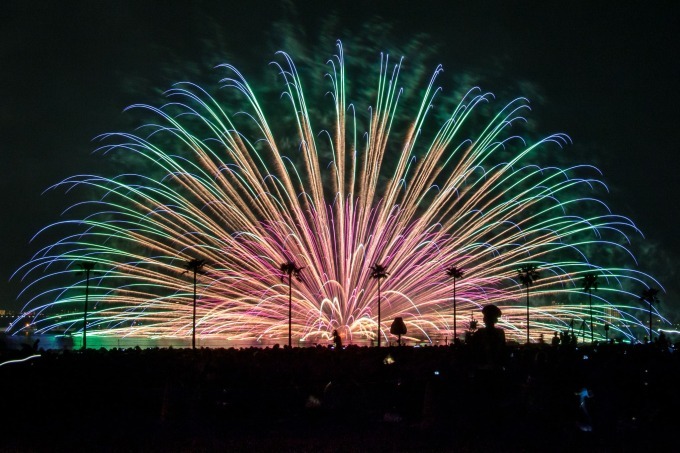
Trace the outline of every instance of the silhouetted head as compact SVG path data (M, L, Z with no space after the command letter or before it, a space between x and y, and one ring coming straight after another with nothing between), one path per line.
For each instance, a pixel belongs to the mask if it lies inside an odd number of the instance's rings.
M496 324L502 313L500 309L495 305L491 304L483 307L482 311L484 324L488 327L492 327Z

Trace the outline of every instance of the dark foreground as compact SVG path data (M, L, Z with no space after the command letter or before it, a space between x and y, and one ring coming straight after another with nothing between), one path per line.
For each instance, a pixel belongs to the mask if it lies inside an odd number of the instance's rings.
M369 348L349 347L338 352L327 348L215 350L124 350L75 352L41 351L41 356L22 363L0 365L2 390L0 451L514 451L633 451L674 446L680 427L680 354L653 346L601 345L597 347L561 348L546 346L510 348L501 370L490 370L480 365L465 344L454 347L402 348ZM0 352L0 362L27 356L28 352Z

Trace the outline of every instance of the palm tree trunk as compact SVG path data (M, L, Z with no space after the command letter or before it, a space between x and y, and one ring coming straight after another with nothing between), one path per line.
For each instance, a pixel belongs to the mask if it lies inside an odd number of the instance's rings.
M196 316L197 294L197 269L194 269L193 282L193 307L192 330L192 349L195 350L196 348L195 340L196 322Z
M527 337L526 341L528 345L530 342L530 331L529 320L530 322L529 315L529 285L527 285L527 297L526 310L527 330Z
M454 276L454 283L453 306L454 322L454 326L453 324L454 330L453 341L455 344L455 341L457 337L457 319L456 298L456 280Z
M83 341L82 348L83 350L87 348L87 343L86 339L87 331L87 317L88 309L89 291L89 287L90 269L86 269L86 289L84 307L83 335Z
M595 342L594 341L593 322L592 300L592 289L590 289L589 291L589 295L590 315L590 321L591 339L591 343Z
M649 342L652 343L653 336L652 329L652 308L653 306L651 300L649 303Z
M289 273L289 311L288 334L288 344L289 348L292 348L292 273Z
M380 278L378 278L378 292L379 296L378 301L378 323L377 336L378 334L377 341L377 346L380 347L381 345L381 289Z

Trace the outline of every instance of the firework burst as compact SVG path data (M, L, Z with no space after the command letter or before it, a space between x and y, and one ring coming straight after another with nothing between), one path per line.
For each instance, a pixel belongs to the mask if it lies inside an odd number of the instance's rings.
M227 340L282 340L288 337L289 300L294 341L328 339L336 329L349 341L375 340L378 332L378 284L381 288L381 336L388 341L389 325L397 316L405 320L410 338L436 342L468 328L471 314L490 302L501 307L507 336L521 341L527 331L525 310L529 307L532 339L589 320L588 296L592 295L595 338L602 338L605 323L621 335L631 337L644 325L637 319L647 308L634 302L639 288L659 284L638 269L625 244L638 230L629 219L613 214L595 195L604 187L596 168L585 164L564 168L537 164L570 142L567 136L559 133L529 143L517 134L528 108L526 100L517 98L480 122L494 96L473 88L439 121L433 114L443 93L434 83L442 70L438 67L416 103L403 101L410 95L399 87L400 63L381 56L374 99L349 103L342 46L328 64L329 96L323 98L329 109L310 108L292 57L282 52L276 66L289 113L271 118L264 113L267 108L235 66L223 65L222 91L230 93L230 102L222 102L195 84L179 83L167 92L168 102L163 106L134 105L156 118L133 133L105 134L100 152L135 162L139 169L112 177L78 175L54 186L83 194L81 200L64 213L65 219L43 229L39 237L61 236L40 250L18 273L26 280L24 311L36 315L33 327L39 332L82 332L85 281L72 278L79 263L90 262L88 335L178 337L221 338ZM453 326L452 282L447 269L465 269L456 282L457 326ZM518 276L518 270L528 265L540 273L530 289ZM582 278L595 274L601 279L597 293L583 291ZM186 271L198 260L202 264L195 288ZM408 125L396 119L399 109L414 112ZM298 279L283 278L286 264L293 263ZM382 278L370 278L378 262L385 273ZM316 116L328 120L325 128L315 124ZM20 322L9 328L18 333L24 327Z

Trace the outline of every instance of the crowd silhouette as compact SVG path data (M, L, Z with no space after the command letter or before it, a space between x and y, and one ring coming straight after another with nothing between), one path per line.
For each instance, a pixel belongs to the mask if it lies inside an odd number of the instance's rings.
M483 310L484 324L466 343L424 347L373 347L343 346L339 335L333 337L333 344L307 348L182 349L40 350L40 358L0 366L0 377L5 386L1 450L31 451L71 449L153 451L208 450L345 451L349 450L412 451L432 450L497 451L628 450L661 446L672 436L680 394L678 387L680 364L675 348L664 339L648 344L575 344L569 335L555 336L549 344L506 345L503 330L495 326L501 310L491 305ZM2 364L26 352L1 350Z

